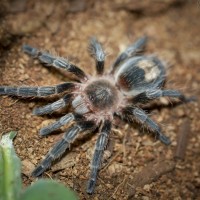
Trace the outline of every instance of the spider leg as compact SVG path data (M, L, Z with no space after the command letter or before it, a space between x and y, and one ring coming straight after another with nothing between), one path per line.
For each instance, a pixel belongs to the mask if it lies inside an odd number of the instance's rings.
M147 42L147 38L148 37L144 36L142 37L137 40L131 45L126 48L125 51L120 54L115 61L112 67L112 69L111 73L113 73L120 64L125 60L130 57L136 56L139 52L143 51Z
M28 54L34 58L40 59L38 60L48 66L52 66L56 68L61 68L76 75L76 76L82 80L87 80L87 77L85 73L78 67L72 64L66 59L59 57L54 56L49 53L42 51L39 50L28 45L23 45L23 51Z
M171 143L169 138L164 135L161 131L160 127L141 109L133 107L126 107L123 112L124 112L125 115L133 115L140 123L145 125L154 132L155 132L158 139L165 144L168 145Z
M52 113L54 111L64 107L67 105L68 105L69 102L72 96L72 94L68 94L66 95L62 98L57 101L54 102L45 106L36 108L33 110L33 114L36 115L42 115Z
M177 98L182 101L187 103L188 102L193 101L196 99L193 97L189 97L189 98L187 97L179 91L175 90L166 90L156 89L152 89L154 90L149 90L142 93L140 93L140 94L133 98L133 103L139 103L137 102L145 103L151 100L153 100L160 97L170 97Z
M35 87L31 87L27 86L23 87L16 87L4 86L0 86L0 95L11 95L27 97L39 97L46 96L54 94L62 93L62 92L66 91L75 87L75 84L65 82L67 83L64 83L54 86Z
M46 156L44 160L36 167L32 173L32 176L38 177L39 176L50 167L53 161L58 158L61 157L66 150L66 149L70 147L70 143L72 143L79 133L86 130L92 130L96 127L95 126L94 122L90 121L81 121L83 122L78 122L78 123L73 125L66 131L61 140L56 143Z
M89 47L89 51L91 55L92 56L93 56L96 62L96 69L98 74L102 74L104 70L104 66L105 58L106 55L104 51L100 42L94 37L93 36L90 40Z
M103 155L104 150L107 144L109 135L111 131L111 122L108 120L106 120L103 125L101 132L96 143L94 154L91 166L91 172L89 181L87 187L87 193L92 194L94 190L96 183L98 173L99 167L100 169L101 162Z
M45 136L49 134L58 129L66 124L67 124L71 121L74 120L74 115L72 113L68 113L70 114L67 114L62 117L58 120L51 124L47 126L42 128L39 133L41 136Z

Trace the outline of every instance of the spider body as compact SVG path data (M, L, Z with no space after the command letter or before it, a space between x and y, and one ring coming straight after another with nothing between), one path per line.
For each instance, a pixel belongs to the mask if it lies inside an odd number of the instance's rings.
M96 183L98 172L100 168L102 157L107 144L112 127L112 122L117 115L123 118L130 117L135 119L144 126L153 131L158 139L166 145L170 144L170 140L162 133L159 127L142 109L139 105L146 103L157 98L165 96L178 98L183 101L189 101L181 92L174 90L166 90L162 88L166 76L164 63L154 56L149 56L138 54L144 50L147 38L143 37L125 49L117 58L111 68L111 72L104 74L104 63L106 55L101 44L94 37L90 41L89 49L96 62L96 67L97 75L93 77L85 74L81 69L74 65L64 58L56 57L46 52L41 51L28 45L23 46L24 52L39 60L48 66L52 66L56 68L63 69L75 75L78 81L72 82L66 82L53 86L31 87L33 86L20 87L0 86L0 95L28 96L35 97L43 97L56 94L63 94L62 98L45 106L33 109L33 114L38 115L48 114L65 107L71 104L72 112L65 115L53 123L45 127L40 130L40 135L45 136L51 133L62 126L70 122L74 122L65 132L61 140L56 143L43 160L36 168L31 175L35 176L39 176L51 166L53 161L61 156L75 139L81 131L90 131L99 130L99 135L97 140L91 165L91 173L87 188L88 193L93 193Z

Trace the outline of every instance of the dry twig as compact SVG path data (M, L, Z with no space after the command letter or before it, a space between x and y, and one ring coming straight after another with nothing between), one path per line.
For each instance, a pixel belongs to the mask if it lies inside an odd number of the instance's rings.
M128 192L129 196L129 199L135 196L135 189L138 187L143 187L144 185L152 183L154 181L158 180L158 178L165 174L166 174L174 170L175 166L175 162L172 160L160 160L156 162L152 162L145 167L143 169L141 172L137 173L133 179L129 180L129 186L131 186L131 187Z
M179 131L177 141L177 145L174 157L178 159L179 159L183 160L185 157L186 150L189 137L190 131L190 124L189 120L185 118L182 123Z

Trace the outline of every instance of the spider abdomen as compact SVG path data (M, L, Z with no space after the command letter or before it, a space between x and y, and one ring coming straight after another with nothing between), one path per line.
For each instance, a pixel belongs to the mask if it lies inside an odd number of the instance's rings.
M154 56L138 56L129 59L122 64L116 74L116 80L117 84L126 94L135 95L149 89L150 88L159 88L164 81L165 79L165 68L163 64L159 59Z

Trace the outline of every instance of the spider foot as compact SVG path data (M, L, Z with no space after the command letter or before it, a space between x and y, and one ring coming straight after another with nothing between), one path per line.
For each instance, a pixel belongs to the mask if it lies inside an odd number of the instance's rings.
M96 183L96 180L94 179L90 179L87 186L87 192L88 194L92 194L94 191Z

